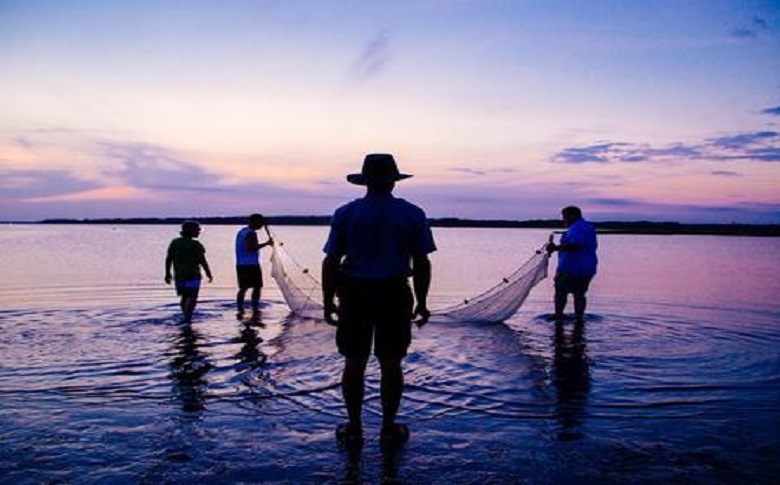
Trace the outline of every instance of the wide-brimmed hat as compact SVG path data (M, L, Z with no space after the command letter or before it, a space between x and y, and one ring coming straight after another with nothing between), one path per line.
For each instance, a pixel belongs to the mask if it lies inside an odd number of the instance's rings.
M391 154L367 154L364 160L361 172L347 175L346 179L351 183L358 185L380 184L394 182L408 178L413 175L403 174L399 172L396 162Z

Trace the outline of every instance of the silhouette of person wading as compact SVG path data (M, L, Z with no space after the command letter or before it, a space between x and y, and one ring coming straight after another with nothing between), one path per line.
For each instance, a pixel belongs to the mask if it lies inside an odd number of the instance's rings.
M244 306L246 292L251 288L251 305L253 318L258 318L259 302L263 285L263 278L260 260L260 249L273 244L273 240L269 237L267 241L259 243L256 231L266 225L264 217L260 214L254 213L249 216L247 226L238 231L235 242L236 266L238 289L236 298L237 308L237 319L242 319L245 313Z
M554 318L559 321L563 320L568 294L572 294L573 298L576 322L580 322L584 320L587 301L586 295L591 281L597 271L598 262L597 251L598 246L595 228L583 218L581 208L574 206L568 206L561 210L562 219L566 230L562 236L560 244L549 243L546 250L550 253L558 251L558 263L554 283L554 301L555 313Z
M424 211L413 204L392 195L396 182L412 176L400 173L392 154L370 154L365 157L361 173L347 175L348 182L367 187L365 196L338 208L333 215L325 250L322 271L325 321L337 327L336 340L338 349L345 359L341 385L349 422L338 426L336 435L346 445L362 445L362 410L365 386L364 377L372 346L381 368L382 429L379 442L384 449L394 449L407 441L409 432L406 425L395 423L403 392L404 381L401 365L411 341L412 319L419 315L417 325L421 327L427 323L430 313L427 307L427 298L431 277L431 267L428 254L437 249ZM413 290L409 285L409 276L413 278Z

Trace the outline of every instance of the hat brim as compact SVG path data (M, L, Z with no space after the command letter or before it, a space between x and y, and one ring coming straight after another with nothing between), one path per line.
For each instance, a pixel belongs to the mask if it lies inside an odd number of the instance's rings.
M367 177L361 173L353 173L346 176L347 181L353 184L359 185L380 184L394 182L412 177L412 174L398 174L394 176L387 178L377 178Z

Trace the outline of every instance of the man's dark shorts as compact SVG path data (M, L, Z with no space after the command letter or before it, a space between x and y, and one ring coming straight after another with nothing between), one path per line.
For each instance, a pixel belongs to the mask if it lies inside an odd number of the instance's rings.
M177 295L183 297L192 297L197 298L198 296L201 282L198 278L193 280L175 280L175 286Z
M338 328L336 334L336 341L339 352L346 357L367 359L370 355L373 342L374 354L379 358L404 357L411 342L411 324L414 301L412 291L406 278L400 278L389 280L380 280L345 278L339 286L338 294L340 307Z
M588 291L589 285L594 275L584 276L576 276L566 273L558 272L554 279L554 285L556 293L575 294L584 294Z
M238 286L240 289L259 287L263 287L263 279L260 265L237 265L236 267Z

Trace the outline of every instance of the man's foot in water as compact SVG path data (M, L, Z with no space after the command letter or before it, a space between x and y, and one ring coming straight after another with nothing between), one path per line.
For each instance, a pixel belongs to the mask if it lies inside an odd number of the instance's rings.
M348 423L337 425L336 436L338 441L348 447L361 447L363 444L363 439L362 428Z
M394 424L387 426L383 426L380 437L380 447L385 451L392 451L400 448L409 440L409 430L407 426L402 424Z

